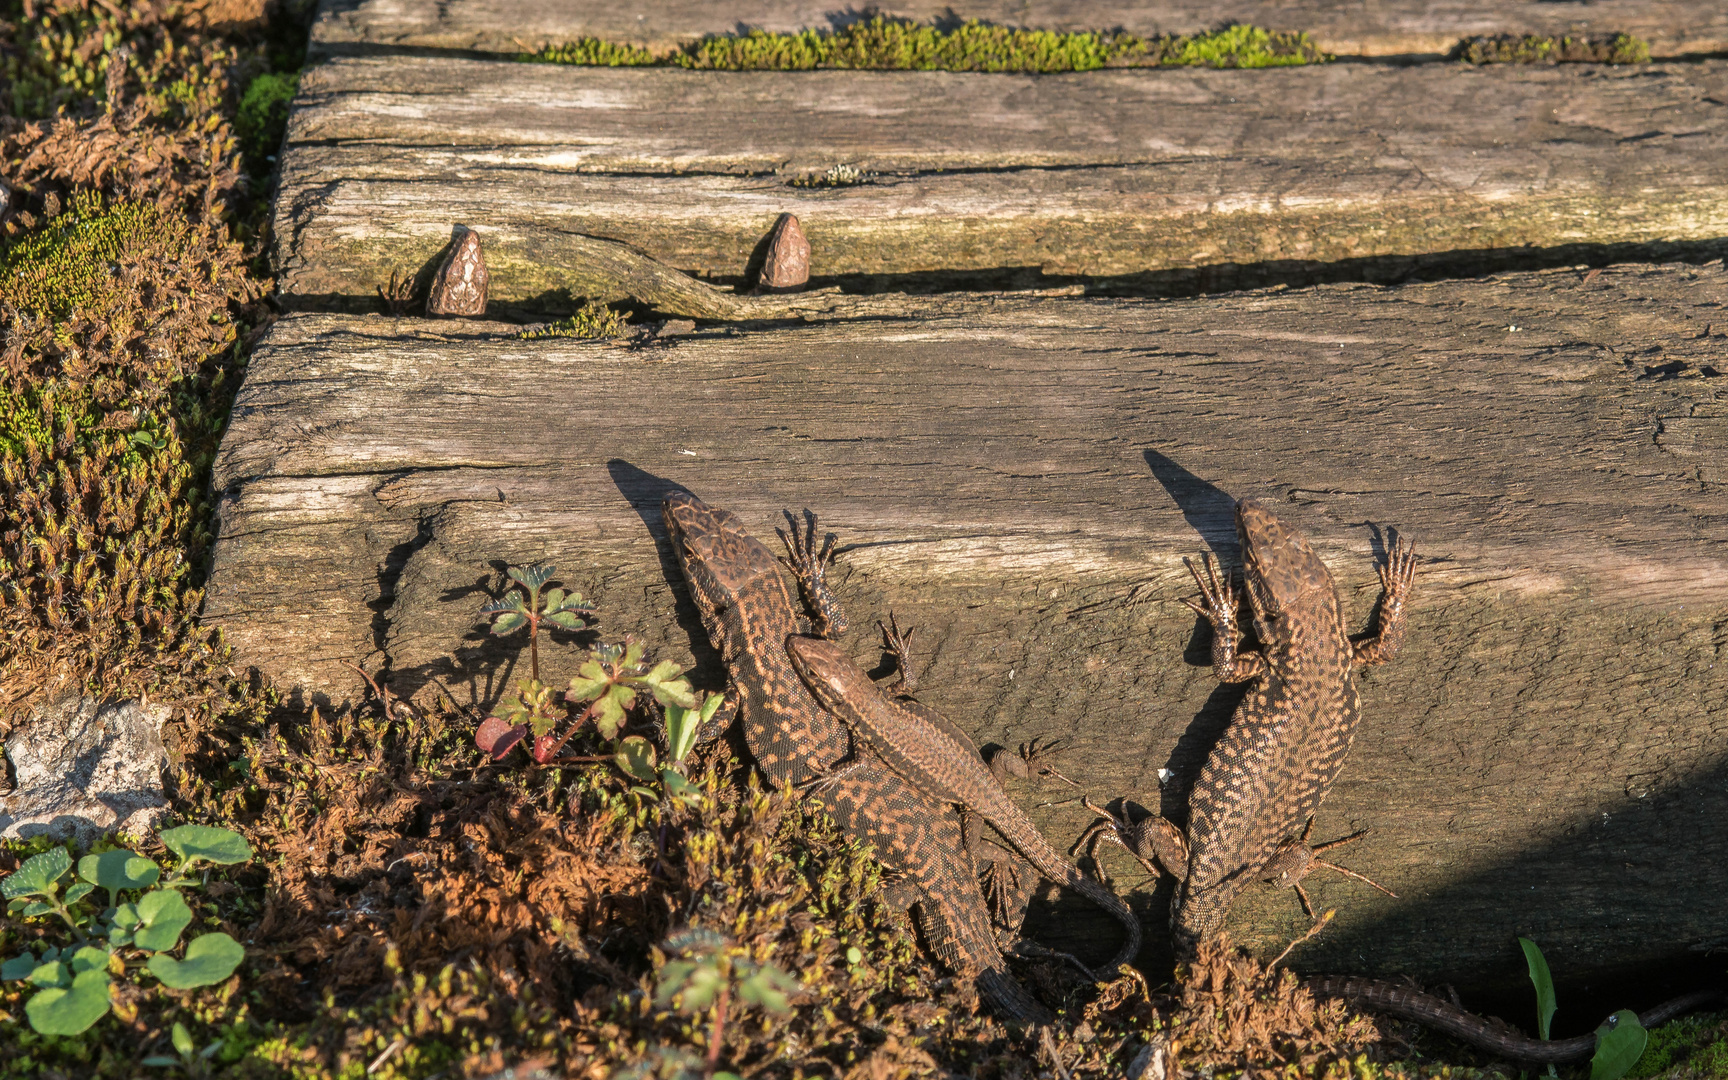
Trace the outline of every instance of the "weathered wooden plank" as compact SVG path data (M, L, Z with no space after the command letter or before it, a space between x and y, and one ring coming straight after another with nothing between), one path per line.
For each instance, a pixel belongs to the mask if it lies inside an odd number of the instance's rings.
M664 264L725 282L737 281L778 212L798 213L811 244L816 279L931 275L1032 273L1110 279L1238 265L1316 266L1340 260L1597 244L1711 243L1728 234L1728 62L1617 69L1343 65L1274 71L1105 72L1069 77L827 72L791 76L562 68L467 60L393 57L336 60L307 74L291 124L275 227L284 296L368 303L394 267L429 262L459 221L485 238L499 304L530 304L557 288L609 300L644 294L592 252L595 236L630 243ZM829 188L791 186L788 181L844 163L881 174L873 183ZM693 291L660 309L712 317L722 301Z
M1720 264L1520 275L1391 289L1337 286L1180 302L994 299L870 300L857 316L774 330L703 332L650 348L437 335L465 325L310 315L281 320L253 357L215 473L223 511L205 618L281 685L343 698L356 690L342 659L390 667L397 692L438 692L485 707L520 673L518 644L487 639L476 615L506 564L548 560L599 606L605 635L636 634L713 685L720 673L657 541L657 498L681 483L768 534L781 507L814 507L844 541L836 583L860 627L891 609L918 627L930 701L985 743L1060 736L1070 745L1061 767L1091 793L1172 811L1234 701L1211 682L1181 558L1211 546L1233 562L1226 493L1278 498L1331 561L1357 626L1374 600L1374 526L1406 529L1424 559L1407 653L1365 680L1365 727L1317 832L1376 829L1346 860L1400 893L1394 901L1337 878L1312 881L1318 903L1341 909L1339 924L1300 954L1305 966L1390 971L1482 984L1507 971L1511 932L1535 934L1560 972L1598 971L1719 941L1728 899L1728 508L1728 381L1722 377L1728 274ZM1237 910L1236 933L1270 950L1300 929L1291 896L1258 889ZM1058 841L1085 825L1063 791L1016 792ZM1106 859L1155 924L1163 903L1112 854ZM1079 943L1096 925L1085 906L1062 907L1056 936ZM542 650L552 679L568 676L577 651L561 640ZM860 632L852 644L866 664L878 656ZM1158 769L1178 777L1161 797Z
M1462 37L1486 34L1634 33L1650 42L1654 54L1663 57L1719 52L1728 49L1728 5L1718 0L1520 0L1486 5L1475 0L1390 0L1340 3L1336 0L1240 0L1232 6L1194 0L966 0L960 3L899 0L879 7L881 13L925 22L974 18L999 24L1069 32L1119 28L1144 36L1199 32L1227 22L1244 22L1276 30L1310 32L1323 49L1345 56L1443 55ZM852 12L809 0L754 0L748 3L714 3L686 0L631 6L596 0L324 0L313 28L313 45L331 49L364 44L511 52L592 36L666 51L711 33L732 33L743 27L782 32L827 28Z

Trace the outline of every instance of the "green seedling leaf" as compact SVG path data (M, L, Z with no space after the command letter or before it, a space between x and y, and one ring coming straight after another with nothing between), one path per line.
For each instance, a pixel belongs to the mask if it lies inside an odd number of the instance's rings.
M1592 1059L1590 1080L1619 1080L1636 1065L1647 1044L1648 1033L1632 1010L1620 1010L1605 1021L1596 1031L1597 1040L1595 1053Z
M176 1067L182 1064L181 1059L162 1055L152 1055L141 1059L140 1064L149 1067Z
M69 963L71 970L74 974L94 970L106 970L109 960L108 951L90 946L85 946L80 948L70 956Z
M788 996L802 990L801 982L772 965L765 965L738 984L738 994L741 1000L761 1007L770 1013L783 1014L792 1011Z
M165 985L173 989L188 989L217 983L229 977L244 958L244 948L226 934L218 932L206 934L192 940L186 947L184 960L179 960L159 953L148 960L146 968Z
M173 1025L171 1031L171 1041L177 1052L186 1057L192 1056L196 1049L195 1044L189 1032L181 1022L176 1021Z
M524 738L529 734L529 726L525 724L511 724L495 715L485 719L476 731L475 740L478 747L491 756L494 761L500 760Z
M34 954L27 952L0 964L0 981L21 981L29 978L40 962Z
M601 664L593 659L583 663L579 668L577 676L573 677L566 692L567 699L574 701L589 701L597 697L611 685L611 678Z
M668 961L662 970L659 990L654 1001L664 1008L679 999L679 1011L688 1014L702 1011L713 1003L722 984L723 978L717 966L710 962L684 960Z
M52 897L57 889L56 883L71 866L71 858L63 847L55 847L25 861L18 869L0 882L0 895L9 900L34 896Z
M66 965L57 960L46 959L37 965L27 977L28 981L35 985L45 987L70 987L72 977Z
M147 893L137 902L136 909L140 922L134 933L133 943L139 948L155 952L164 952L175 947L181 933L192 921L192 913L178 891L170 889L158 889Z
M1530 939L1519 937L1518 941L1526 957L1529 974L1537 995L1538 1027L1540 1039L1549 1040L1550 1021L1557 1008L1554 988L1549 968L1538 946Z
M668 795L676 799L690 801L700 798L699 789L684 777L668 768L659 770L659 778Z
M495 617L492 627L492 634L497 635L503 635L514 631L527 624L527 616L514 612L506 612Z
M55 910L52 904L41 902L27 902L17 911L22 918L29 918L50 913Z
M68 905L74 904L95 890L95 886L87 882L77 882L68 887L64 897L64 903Z
M97 855L88 855L78 861L78 873L81 878L109 891L115 901L119 891L143 889L155 884L160 877L160 869L154 861L124 849L116 849Z
M85 1031L109 1010L110 978L106 970L88 970L77 975L68 987L54 987L40 991L25 1004L25 1013L32 1027L41 1034L72 1035Z
M669 751L673 762L682 762L694 746L700 729L711 720L724 701L723 695L710 693L703 702L700 710L685 708L675 704L667 705L665 709Z
M634 704L636 693L632 688L619 684L613 684L598 701L594 717L595 725L604 739L615 739L625 720L626 711Z
M531 591L537 590L553 577L555 573L555 567L550 564L542 564L526 568L507 567L507 575L512 579Z
M583 630L587 625L587 620L577 613L569 609L549 612L546 617L548 621L562 628L573 630Z
M163 831L160 835L162 842L189 864L197 860L226 865L244 863L253 857L252 850L244 838L231 830L197 825L186 825Z
M138 912L136 904L128 902L117 906L113 919L114 925L127 929L131 929L137 926L142 920Z
M644 643L637 641L632 641L627 644L620 666L625 669L633 669L640 666L646 647Z
M666 659L655 665L643 680L658 701L664 706L677 706L688 710L699 707L699 701L688 680L681 675L681 670L675 662Z
M629 776L647 783L651 783L658 779L655 748L648 740L640 736L629 736L621 741L615 759L619 768Z

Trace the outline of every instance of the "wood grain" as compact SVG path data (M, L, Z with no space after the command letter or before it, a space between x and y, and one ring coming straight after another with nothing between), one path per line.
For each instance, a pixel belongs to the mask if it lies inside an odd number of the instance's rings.
M1397 972L1484 986L1509 973L1513 931L1540 939L1556 971L1589 972L1720 945L1728 899L1728 442L1728 272L1718 263L1527 274L1393 289L1338 285L1182 301L870 298L803 327L704 331L647 348L507 338L501 326L333 316L285 317L255 352L216 469L222 521L205 613L249 663L309 699L357 692L345 660L389 668L398 693L445 693L483 710L519 675L520 641L488 639L477 616L508 563L555 562L565 583L597 601L605 636L635 633L713 687L721 677L658 538L657 499L682 484L768 535L782 507L813 507L843 541L837 583L858 627L892 609L913 625L932 703L984 743L1062 737L1062 769L1092 794L1172 812L1236 700L1209 680L1206 634L1176 599L1193 591L1180 559L1210 547L1233 563L1229 496L1278 499L1339 575L1351 622L1365 627L1376 591L1372 561L1387 525L1413 536L1422 560L1407 652L1365 679L1362 734L1315 835L1375 829L1342 860L1399 892L1395 901L1334 876L1310 878L1317 904L1340 909L1337 925L1297 954L1304 969ZM1293 896L1255 888L1233 916L1237 937L1272 953L1301 928ZM1085 825L1066 788L1025 785L1014 793L1058 844ZM1042 936L1089 951L1088 936L1114 940L1086 905L1061 904ZM1109 853L1104 858L1153 926L1163 919L1165 895ZM568 677L579 651L562 637L542 649L552 680ZM880 654L855 630L853 652L872 667Z
M287 302L376 306L374 290L395 268L430 263L458 223L477 229L486 243L496 309L555 305L559 290L700 317L736 317L734 298L667 278L666 266L729 285L745 280L752 253L781 212L797 213L811 244L813 280L865 278L892 289L953 285L956 277L1075 279L1116 288L1144 287L1138 277L1272 267L1293 275L1345 261L1402 260L1437 253L1495 255L1616 244L1621 258L1675 244L1712 245L1728 234L1728 61L1627 68L1337 65L1272 71L1114 71L1067 77L833 72L764 75L589 69L398 56L341 59L307 72L291 122L275 224L282 289ZM803 188L791 182L844 162L878 174L870 184Z
M1656 56L1693 55L1728 50L1728 5L1718 0L1519 0L1490 4L1469 0L1245 0L1229 5L1193 0L1035 0L901 0L873 6L885 14L925 21L975 18L998 24L1067 31L1121 28L1144 36L1207 30L1228 22L1243 22L1279 30L1310 32L1324 50L1347 56L1442 56L1462 37L1485 34L1633 33L1649 41ZM324 0L313 28L313 43L326 49L378 45L511 52L591 36L666 51L710 33L734 33L741 27L787 32L832 26L855 8L806 0L759 0L725 3L673 0L634 6L591 0Z

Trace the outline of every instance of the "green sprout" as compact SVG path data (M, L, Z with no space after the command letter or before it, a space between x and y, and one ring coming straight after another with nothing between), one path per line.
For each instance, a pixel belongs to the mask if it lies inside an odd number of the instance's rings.
M1619 1080L1636 1065L1648 1042L1648 1033L1632 1010L1619 1010L1596 1029L1596 1044L1591 1066L1590 1080ZM1555 991L1550 971L1541 951L1533 941L1522 937L1518 939L1526 958L1529 974L1537 995L1538 1030L1541 1040L1550 1039L1550 1021L1557 1008ZM1551 1065L1548 1074L1556 1075Z
M693 928L673 934L662 943L663 952L677 955L661 967L654 1004L693 1017L712 1009L712 1018L706 1064L710 1074L716 1068L723 1045L724 1030L733 1000L777 1016L791 1012L790 997L803 989L799 981L773 965L753 963L727 937L712 930Z
M507 575L522 591L510 588L502 598L484 606L480 613L492 620L492 633L501 636L526 626L529 630L530 664L530 681L539 682L537 640L540 623L546 621L568 630L583 630L592 619L593 606L576 593L557 588L541 591L555 575L555 568L548 563L527 568L507 567Z
M25 1016L39 1034L70 1035L86 1030L109 1011L112 976L127 971L129 958L143 959L142 967L170 989L187 989L214 984L229 978L244 957L244 949L225 932L205 933L188 942L181 957L171 955L194 916L180 891L202 883L192 872L202 863L229 865L250 861L253 853L244 838L230 830L187 824L161 832L160 839L180 860L165 880L157 862L124 848L88 855L78 861L76 879L62 889L62 881L74 865L65 847L56 847L26 860L17 870L0 881L0 895L8 901L7 914L24 920L51 914L63 922L73 941L59 945L49 944L41 953L25 952L0 964L0 981L25 981L42 988L25 1003ZM106 891L109 905L97 912L89 898L98 888Z

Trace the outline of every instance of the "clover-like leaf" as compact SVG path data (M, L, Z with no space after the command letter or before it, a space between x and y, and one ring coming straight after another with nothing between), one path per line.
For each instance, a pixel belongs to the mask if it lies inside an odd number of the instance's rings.
M90 946L85 946L76 950L68 959L69 966L74 975L83 971L107 969L110 954L105 950Z
M738 995L741 1000L761 1007L770 1013L783 1014L791 1011L788 996L803 990L802 984L792 976L771 965L764 965L738 984Z
M648 740L640 736L629 736L622 740L614 760L622 771L633 778L649 783L654 782L658 777L655 748Z
M78 861L78 875L85 880L109 891L111 904L118 903L118 894L123 890L145 889L155 884L160 876L160 869L154 861L125 849L116 849L97 855L87 855Z
M206 861L218 864L234 864L247 862L254 856L250 846L240 834L227 829L196 825L183 825L160 833L161 841L189 865L197 861Z
M26 977L32 984L43 987L67 987L71 985L72 976L66 964L57 960L44 958Z
M181 933L192 921L192 913L178 891L171 889L158 889L147 893L137 902L136 909L140 922L133 936L133 943L139 948L155 952L167 951L175 947Z
M72 1035L85 1031L109 1010L110 978L106 970L88 970L78 974L67 987L54 987L40 991L25 1004L25 1014L36 1032L55 1035Z
M577 676L573 677L566 691L566 700L577 701L589 701L599 696L612 684L612 679L600 662L591 659L585 662L579 667Z
M674 661L666 660L657 664L642 680L662 706L676 706L686 709L696 709L700 702L687 678L683 677L680 668Z
M57 882L71 866L71 857L63 847L56 847L28 859L17 870L0 881L0 895L9 900L18 898L35 896L52 897L57 890Z
M40 962L34 954L27 952L0 963L0 981L19 981L29 978Z
M1632 1010L1620 1010L1606 1020L1596 1031L1597 1043L1591 1066L1590 1080L1619 1080L1637 1064L1647 1044L1648 1033Z
M146 966L164 985L174 989L188 989L217 983L229 977L244 958L244 948L227 934L218 932L205 934L192 940L186 947L184 959L178 960L160 953L150 958Z
M634 702L636 694L632 688L621 684L613 684L595 704L594 720L601 735L608 740L615 739L625 719L625 713Z

